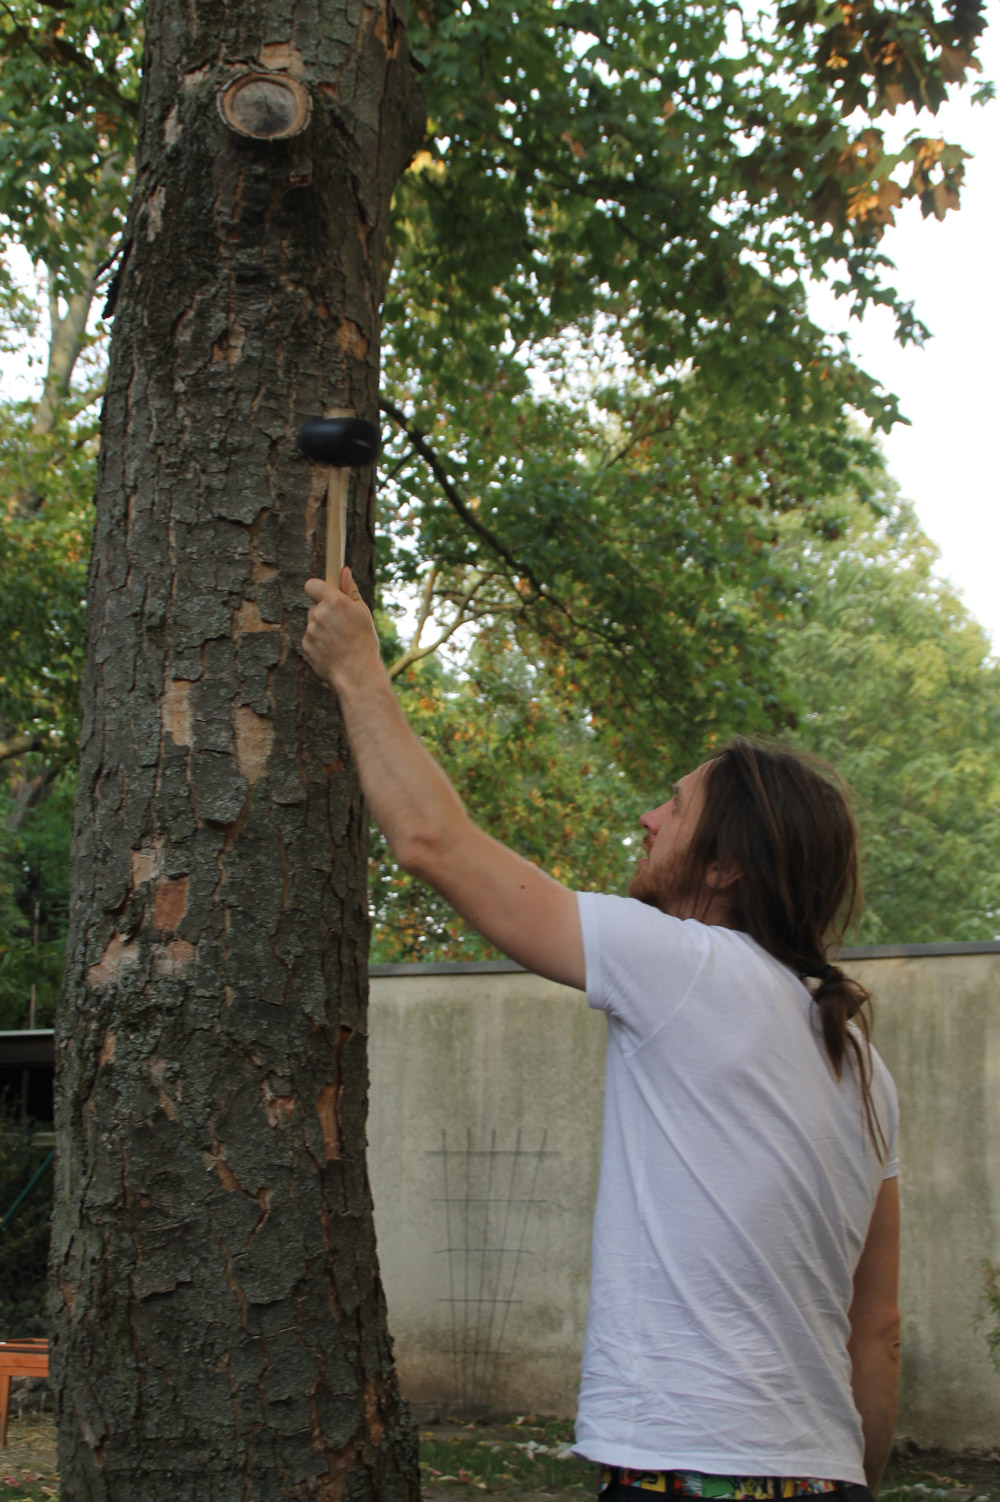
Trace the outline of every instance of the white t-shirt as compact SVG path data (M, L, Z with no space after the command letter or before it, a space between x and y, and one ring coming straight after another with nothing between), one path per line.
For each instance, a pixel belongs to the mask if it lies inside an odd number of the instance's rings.
M891 1077L873 1049L872 1098L890 1149L884 1166L871 1144L852 1069L835 1080L818 1029L817 1009L805 985L743 933L670 917L633 899L580 893L588 1001L607 1014L608 1030L602 1161L594 1230L591 1291L574 1449L588 1459L613 1465L734 1475L819 1477L864 1485L862 1427L851 1397L847 1343L852 1280L882 1180L896 1173L897 1101Z

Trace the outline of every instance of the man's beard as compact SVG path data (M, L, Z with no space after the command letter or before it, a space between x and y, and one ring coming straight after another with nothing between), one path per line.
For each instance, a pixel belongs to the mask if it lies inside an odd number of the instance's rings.
M699 905L704 911L705 895L703 885L695 880L694 873L685 861L665 869L650 872L650 863L648 859L634 871L627 888L627 895L667 914L679 918L690 918L698 915Z

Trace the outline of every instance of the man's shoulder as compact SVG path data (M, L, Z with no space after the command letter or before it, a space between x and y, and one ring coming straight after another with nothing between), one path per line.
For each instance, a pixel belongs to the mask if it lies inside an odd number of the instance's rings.
M585 943L593 958L600 954L603 963L635 971L649 969L659 973L666 964L681 962L689 975L707 969L721 976L758 975L763 971L793 976L744 932L690 918L679 918L633 897L591 892L578 894L580 921Z
M588 926L601 929L607 936L641 934L654 943L681 943L704 950L712 948L735 955L756 956L764 964L784 968L745 932L718 924L706 923L696 918L679 918L637 898L601 892L577 892L581 922Z

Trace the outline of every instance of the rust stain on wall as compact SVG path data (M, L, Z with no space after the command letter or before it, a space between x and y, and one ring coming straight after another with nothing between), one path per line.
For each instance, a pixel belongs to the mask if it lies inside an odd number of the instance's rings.
M115 981L123 971L135 965L139 957L138 945L133 941L125 941L117 931L109 942L100 960L88 968L87 974L88 986L96 989Z
M152 919L153 926L161 932L172 932L178 927L186 911L189 879L186 875L172 880L162 881L156 886Z
M316 1104L317 1115L320 1123L326 1161L337 1160L341 1157L341 1146L340 1131L337 1110L338 1084L331 1082L324 1086L318 1094Z

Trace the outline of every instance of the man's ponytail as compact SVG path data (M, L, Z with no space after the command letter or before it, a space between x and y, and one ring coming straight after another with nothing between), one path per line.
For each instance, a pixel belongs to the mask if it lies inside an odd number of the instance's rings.
M845 1057L855 1070L860 1083L866 1122L870 1137L883 1160L887 1149L885 1135L873 1109L870 1092L872 1068L869 1045L870 1029L871 993L857 981L845 975L838 966L826 962L818 974L818 983L812 990L813 999L818 1009L824 1043L833 1071L839 1079L843 1072Z
M856 1073L870 1139L883 1158L887 1143L871 1101L870 992L827 959L830 946L836 950L860 905L857 834L844 788L833 770L812 757L738 737L709 761L703 807L687 856L684 880L691 891L704 890L704 874L713 866L741 873L732 888L728 925L749 934L760 946L800 977L811 989L830 1066L839 1080L846 1064Z

